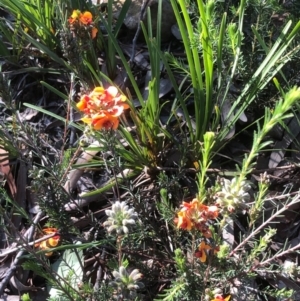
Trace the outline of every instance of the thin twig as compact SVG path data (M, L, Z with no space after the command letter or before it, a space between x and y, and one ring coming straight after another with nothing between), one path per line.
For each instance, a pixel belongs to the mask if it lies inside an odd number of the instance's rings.
M254 270L255 268L264 266L269 263L280 257L284 256L295 251L300 248L300 242L299 244L280 253L275 254L274 256L261 262L256 264L251 270Z
M54 233L53 233L45 236L44 236L41 238L34 241L29 242L25 244L19 245L18 246L8 250L2 253L0 253L0 258L4 257L17 251L25 247L32 246L45 240L47 240L52 237L58 234Z
M70 122L71 124L74 120L74 109L72 105L70 104L71 100L73 103L74 99L74 95L76 94L76 91L74 83L74 74L72 73L71 77L70 94L68 104L69 109L70 107ZM76 130L75 129L73 126L69 125L68 127L70 128L70 136L69 143L70 147L72 147L74 143Z
M132 42L132 52L129 63L132 64L134 60L135 54L136 43L141 30L141 23L145 16L146 10L150 1L151 0L143 0L143 3L141 9L140 18L138 24L138 25L134 38Z
M251 173L252 174L258 174L266 172L271 172L281 170L289 169L293 169L299 167L298 165L292 164L293 165L279 166L274 168L262 169L253 169ZM184 171L189 172L197 173L199 171L195 168L189 168L169 167L158 167L160 166L153 168L160 171L177 171L180 169ZM207 172L212 173L217 173L222 175L226 175L226 173L238 174L236 173L238 172L231 170L223 170L215 168L211 168L207 169Z
M94 291L98 291L100 287L100 284L103 279L103 275L104 273L102 265L100 264L98 269L97 272L96 280L94 286ZM100 256L100 260L104 261L106 253L105 247L102 251L102 252Z
M11 278L14 274L15 273L19 263L20 258L22 257L25 251L26 250L22 250L18 252L11 266L5 275L5 276L0 283L0 296L2 296L7 285Z
M61 186L63 182L69 173L75 161L78 157L79 152L82 150L82 147L79 145L70 161L58 185L59 186ZM68 193L70 191L66 189L66 186L65 189Z
M65 121L64 133L63 136L63 142L61 150L60 164L61 163L63 162L63 158L64 150L66 142L68 130L69 125L70 121L70 112L72 96L72 90L73 84L72 86L74 75L75 74L71 73L71 84L70 91L67 103L67 108L66 113L67 113Z
M25 251L26 250L20 250L17 254L10 268L7 272L5 276L0 283L0 296L2 296L5 289L9 281L14 274L18 266L20 258L21 258ZM31 238L32 237L35 229L36 224L39 222L42 217L44 213L41 211L36 215L32 225L30 227L25 233L25 237ZM13 249L15 250L8 250L11 252L8 252L0 254L0 257L5 256L9 254L18 250L21 246L19 247ZM26 246L28 246L28 243L26 243Z
M299 196L299 194L294 197L294 198L290 203L285 205L275 213L268 219L263 223L247 237L228 255L231 256L235 253L237 252L237 250L241 248L251 239L266 226L275 218L281 214L294 204L300 201Z

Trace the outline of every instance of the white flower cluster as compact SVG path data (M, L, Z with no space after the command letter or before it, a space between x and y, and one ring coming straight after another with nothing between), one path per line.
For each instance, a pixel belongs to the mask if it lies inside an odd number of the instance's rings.
M245 207L246 203L250 201L250 195L248 191L251 189L249 182L245 181L238 183L237 178L233 178L231 181L222 177L220 180L221 190L215 194L216 202L222 208L226 209L230 212L232 212L238 208Z
M134 269L130 274L126 271L125 267L121 266L118 271L112 271L114 278L115 276L115 280L110 282L110 285L117 288L119 293L124 297L127 298L129 297L134 298L136 295L136 290L144 288L144 284L138 280L142 279L142 275L139 271L138 269Z
M103 226L106 227L108 232L111 233L116 232L118 235L123 234L128 234L130 230L131 227L135 225L137 217L138 217L136 212L135 212L133 208L129 209L129 206L124 202L116 201L112 206L111 210L105 210L105 212L108 217L107 221L103 222Z

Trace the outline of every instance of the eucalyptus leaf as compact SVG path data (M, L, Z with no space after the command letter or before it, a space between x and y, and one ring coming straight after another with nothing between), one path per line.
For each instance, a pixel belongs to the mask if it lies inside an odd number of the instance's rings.
M65 250L61 256L51 267L52 269L58 276L56 277L58 282L60 282L61 286L65 288L69 292L75 294L78 288L78 283L82 282L83 274L83 251L78 248L76 249L69 249ZM50 297L56 298L59 297L59 300L69 300L69 299L61 296L65 293L64 292L54 287L48 286L48 290ZM66 281L62 281L61 278L65 280ZM76 244L80 244L79 242Z

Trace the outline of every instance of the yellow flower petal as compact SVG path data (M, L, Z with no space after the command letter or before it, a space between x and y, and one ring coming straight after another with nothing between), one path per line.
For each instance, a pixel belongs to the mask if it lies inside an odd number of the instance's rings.
M82 98L76 105L77 108L81 111L83 111L86 107L87 102L85 98Z
M82 119L81 117L81 121L85 122L83 123L91 124L92 122L92 118L87 117L83 117Z
M79 18L81 14L80 10L73 10L71 17L71 18L76 19L78 19Z
M94 88L93 92L99 93L104 94L102 93L106 90L102 87L98 87Z
M78 20L81 14L80 10L73 10L72 14L70 18L68 20L69 23L72 24Z
M59 245L60 241L60 236L56 236L49 238L47 241L48 245L51 247L55 247Z

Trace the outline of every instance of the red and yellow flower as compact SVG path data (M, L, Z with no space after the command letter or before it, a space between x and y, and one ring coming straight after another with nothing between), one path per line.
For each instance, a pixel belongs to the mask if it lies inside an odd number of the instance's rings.
M55 228L46 228L42 230L42 231L44 235L55 234L55 235L38 243L35 244L35 247L40 249L41 250L48 250L51 248L57 247L60 243L61 242L61 238L60 235L57 234L58 230ZM53 252L47 252L46 251L45 256L49 257L53 255Z
M73 10L71 17L68 20L69 24L73 26L77 26L75 25L82 26L88 26L93 25L93 14L88 11L83 12L83 13L79 10ZM99 30L95 27L92 27L91 32L91 36L93 40L95 38L98 31Z
M206 262L207 256L207 251L211 250L213 248L209 245L208 245L203 241L202 240L199 246L198 245L198 250L195 254L195 257L199 258L202 263Z
M187 202L183 202L182 205L182 209L177 213L178 217L173 221L177 224L177 228L179 228L190 231L195 225L195 223L199 217L198 214L199 214L198 205L198 200L194 199L193 201L189 203Z
M195 257L199 258L201 262L206 262L207 257L207 253L211 251L209 250L213 250L214 254L218 253L220 251L220 247L218 246L214 248L211 246L206 244L204 240L203 239L198 247L198 249L195 254Z
M177 228L179 228L190 231L194 225L190 217L187 213L188 212L181 211L177 213L178 217L173 221L177 224Z
M205 243L205 241L201 241L200 246L199 244L198 249L195 254L195 257L199 258L202 263L206 262L207 257L207 253L211 250L213 250L214 254L215 254L219 251L219 247L217 247L213 248L213 247Z
M103 87L97 87L88 95L83 95L80 100L77 104L77 108L85 114L85 115L82 119L83 122L89 124L92 128L96 130L105 129L116 129L119 124L119 116L123 113L124 109L130 108L126 101L126 96L119 94L118 90L115 86L111 86L105 90Z
M73 10L73 12L71 16L68 20L70 24L72 24L79 21L80 25L90 25L93 21L93 17L91 13L87 11L86 10L83 14L80 10Z
M177 218L173 221L177 224L177 228L179 228L190 231L193 229L197 229L207 238L211 238L211 232L208 227L207 222L208 220L217 219L219 212L218 206L207 206L203 204L196 198L189 203L184 201L181 206L181 210L177 214Z
M196 225L196 229L200 231L205 238L210 238L212 237L212 233L210 229L209 230L209 226L204 222L201 222Z

